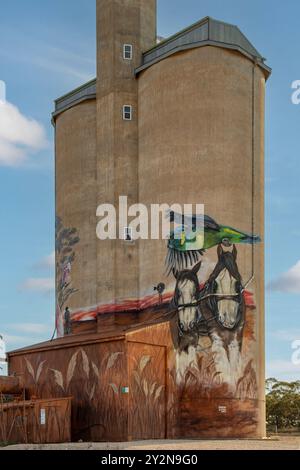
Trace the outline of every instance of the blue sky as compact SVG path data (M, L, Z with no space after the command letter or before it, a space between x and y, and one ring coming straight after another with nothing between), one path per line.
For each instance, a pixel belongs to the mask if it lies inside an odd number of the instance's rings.
M1 5L0 26L0 79L7 84L8 115L20 126L10 138L6 154L0 139L0 209L1 221L0 236L1 256L0 283L1 287L0 310L0 333L5 335L9 350L50 338L54 325L53 257L54 243L54 164L53 131L50 120L54 99L87 81L95 76L95 0L15 0ZM300 78L300 66L298 46L300 42L299 18L300 3L295 0L276 2L269 0L185 0L158 0L158 34L166 37L207 15L238 25L271 66L274 72L267 86L266 111L266 285L267 374L285 379L300 378L300 366L291 364L292 341L300 338L300 251L300 220L297 216L300 201L299 178L300 167L299 158L300 142L299 137L300 107L291 103L292 82ZM29 126L32 137L26 141L20 129Z

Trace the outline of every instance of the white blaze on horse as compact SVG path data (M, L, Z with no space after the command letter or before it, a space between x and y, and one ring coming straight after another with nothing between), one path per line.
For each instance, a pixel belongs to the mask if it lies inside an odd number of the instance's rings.
M201 319L201 314L199 306L199 299L200 289L197 274L201 266L201 262L199 262L190 270L186 269L179 272L173 269L173 273L176 280L176 286L173 301L173 305L178 311L178 347L180 351L188 352L188 348L192 346L196 347L198 342L199 334L199 323Z
M241 352L243 337L243 332L245 321L245 306L241 276L238 269L237 262L237 251L234 245L232 252L223 250L221 244L218 248L218 262L200 294L200 304L203 317L206 322L208 335L212 342L212 351L214 355L216 370L220 372L222 380L230 385L235 386L237 381L241 375Z
M215 368L220 374L220 379L230 385L235 385L241 374L241 350L245 317L245 308L241 278L236 261L237 257L237 251L234 245L232 252L224 251L221 244L218 248L218 261L204 288L200 290L197 274L201 266L201 261L191 270L173 271L176 281L173 305L178 311L177 339L176 343L177 351L177 361L179 372L182 376L185 367L195 360L199 343L200 337L207 336L211 339L211 351L214 355Z
M200 311L199 302L200 289L197 275L201 266L201 261L190 270L186 269L181 271L177 271L173 268L173 274L176 280L176 285L172 305L178 312L178 320L176 326L176 331L174 335L174 342L176 350L177 377L178 383L183 378L187 369L192 364L196 364L197 351L200 334L203 329L202 316Z

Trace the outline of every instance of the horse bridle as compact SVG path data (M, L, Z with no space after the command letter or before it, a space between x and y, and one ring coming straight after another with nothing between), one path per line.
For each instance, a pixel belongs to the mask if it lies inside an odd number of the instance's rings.
M174 297L173 299L173 304L176 309L177 310L186 308L193 307L197 308L199 305L200 303L197 299L197 301L184 304L178 304ZM201 317L196 320L194 326L188 330L190 331L188 332L197 332L199 327L199 325L202 321ZM178 324L178 328L180 337L181 336L183 336L184 332L180 327L179 322Z
M174 306L178 309L176 310L192 307L198 307L202 301L208 299L212 298L217 298L217 301L224 300L232 300L238 302L241 307L242 300L242 296L247 287L253 280L253 275L247 282L243 287L241 284L241 290L235 294L225 294L209 293L205 295L209 287L209 283L206 283L202 290L201 290L199 299L197 301L184 304L178 304L173 297ZM232 328L226 327L219 321L219 317L217 312L211 304L210 309L212 311L212 315L209 319L200 318L195 324L195 328L191 329L192 331L198 327L201 322L206 324L214 320L219 324L222 328L230 330L234 329L240 321L240 312L237 320ZM180 333L184 333L178 325ZM204 292L204 295L201 296L202 291Z
M230 330L234 330L241 321L241 314L242 314L241 310L243 299L243 293L245 289L240 283L240 287L239 291L234 294L218 294L213 292L209 292L208 294L201 296L200 301L208 299L208 307L212 314L210 318L206 319L208 323L209 321L215 321L224 329ZM235 323L232 327L225 326L219 319L218 302L222 300L229 300L234 301L238 303L238 310ZM205 292L211 287L209 282L205 287Z
M238 297L241 295L242 291L235 294L224 294L210 293L204 296L199 298L197 301L189 303L182 304L178 304L178 305L175 303L176 308L179 309L187 308L191 307L195 307L199 306L202 301L208 298L213 297L218 297L218 300L233 300L238 302Z
M211 297L218 297L220 301L221 300L233 300L238 301L238 297L246 290L249 284L253 281L254 277L252 276L243 287L242 285L241 291L234 294L224 294L210 293L200 297L197 301L189 303L183 304L177 304L175 300L173 299L174 304L178 310L180 308L197 307L204 300ZM209 284L207 282L201 290L200 295L202 291L206 291Z

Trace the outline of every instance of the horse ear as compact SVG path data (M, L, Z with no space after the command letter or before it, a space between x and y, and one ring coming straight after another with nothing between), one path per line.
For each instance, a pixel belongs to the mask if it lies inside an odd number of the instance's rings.
M202 261L199 261L192 269L193 273L197 275L197 274L199 271L201 267Z
M178 279L178 274L179 274L177 270L174 268L172 270L173 276L174 274L175 279Z
M217 250L218 257L220 260L220 256L221 257L223 253L223 249L221 244L219 244Z
M232 253L235 260L237 259L237 249L235 245L233 245L233 248Z

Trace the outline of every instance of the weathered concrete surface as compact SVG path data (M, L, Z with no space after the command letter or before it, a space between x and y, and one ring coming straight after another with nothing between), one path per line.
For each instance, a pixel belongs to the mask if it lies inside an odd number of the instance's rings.
M76 258L72 266L72 287L79 290L68 301L67 305L74 311L94 306L98 303L113 303L118 299L130 296L138 297L138 247L121 241L99 241L96 237L96 210L98 205L104 203L113 203L117 208L119 195L127 195L129 204L138 203L138 82L133 71L141 64L142 52L156 44L156 0L97 0L97 65L97 99L84 102L60 114L56 119L56 213L62 220L64 227L76 227L81 241L76 246ZM123 60L123 46L126 42L133 45L133 61ZM122 118L122 107L127 104L133 107L133 120L124 122Z
M97 204L112 203L118 212L119 206L118 202L120 195L128 196L128 205L136 204L138 200L138 82L135 77L134 71L141 63L142 52L156 44L156 0L113 0L108 2L104 0L97 0L97 124ZM97 264L97 303L115 303L129 297L138 298L139 294L138 249L136 244L127 244L120 240L97 241L97 259L90 261ZM125 43L133 45L133 59L129 61L124 60L122 56L123 47ZM123 105L132 105L132 121L123 121L122 116Z
M197 450L300 450L300 436L296 437L289 436L262 440L195 440L153 441L140 441L128 443L77 443L63 444L41 445L15 445L4 448L1 450L121 450L170 450L174 451L179 450L186 450L190 451Z
M80 239L72 272L72 282L79 291L67 302L72 310L87 309L98 304L115 303L124 299L133 299L153 293L153 286L163 281L170 290L174 285L174 278L165 276L164 260L166 253L166 240L144 240L131 244L113 240L101 242L96 239L96 206L101 203L112 203L118 209L118 195L127 195L129 204L139 202L148 205L154 203L204 203L206 213L222 224L264 237L264 108L265 72L256 63L238 52L208 46L179 53L160 61L134 78L134 68L139 64L142 51L151 46L155 38L155 0L98 0L98 48L97 99L67 111L57 118L56 138L57 152L57 209L65 226L78 228ZM264 369L264 265L262 245L254 247L238 245L238 265L244 283L254 277L250 287L254 294L256 309L253 324L253 341L245 353L257 376L257 428L255 437L265 436ZM216 261L216 249L211 249L203 258L200 281L205 281ZM126 42L134 45L134 57L131 63L122 59L122 45ZM124 122L122 118L122 107L125 103L133 105L133 120Z
M96 263L90 261L96 259L96 252L97 242L95 234L96 220L96 175L95 171L96 165L96 100L90 100L70 109L58 116L56 123L56 215L62 219L64 227L77 228L79 232L80 242L76 248L76 257L72 267L72 275L73 287L78 290L69 300L67 305L71 308L96 304Z
M139 75L139 202L146 205L153 203L205 204L205 213L220 223L264 238L264 109L265 77L263 70L241 54L223 49L209 46L179 53L157 63ZM253 277L250 287L255 296L256 309L254 331L255 340L249 353L257 372L258 390L258 425L256 437L265 437L264 370L264 247L261 243L256 246L238 244L238 265L244 284ZM154 285L163 281L169 288L176 282L172 277L164 277L164 260L166 253L165 240L140 240L140 275L139 282L141 298ZM216 262L216 249L209 249L202 259L203 265L199 274L200 281L205 282Z

